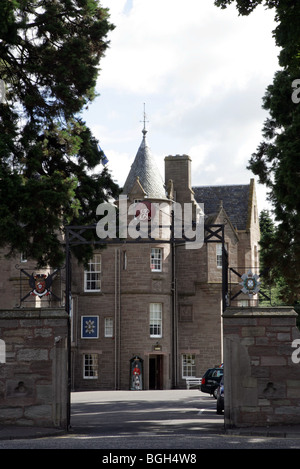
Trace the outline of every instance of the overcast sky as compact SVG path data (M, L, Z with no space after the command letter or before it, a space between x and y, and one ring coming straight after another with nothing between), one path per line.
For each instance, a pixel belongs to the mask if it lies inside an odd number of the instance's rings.
M168 155L187 154L192 157L192 185L247 184L253 175L246 167L250 157L262 140L261 131L267 113L262 110L262 98L278 67L278 54L272 34L274 27L274 12L259 8L248 17L239 17L234 6L224 10L215 7L213 0L109 0L102 0L101 5L110 9L111 21L117 28L109 34L110 46L100 64L101 70L97 90L100 94L84 116L109 161L108 167L119 186L123 185L142 139L143 117L143 107L145 102L147 118L147 139L162 175L164 178L164 157ZM264 187L257 184L258 204L259 210L266 207Z

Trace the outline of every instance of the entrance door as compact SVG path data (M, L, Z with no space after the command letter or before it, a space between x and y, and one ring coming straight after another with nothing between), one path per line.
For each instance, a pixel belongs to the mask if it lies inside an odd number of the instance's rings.
M163 389L163 356L161 355L153 355L149 357L149 389L151 389L158 390Z

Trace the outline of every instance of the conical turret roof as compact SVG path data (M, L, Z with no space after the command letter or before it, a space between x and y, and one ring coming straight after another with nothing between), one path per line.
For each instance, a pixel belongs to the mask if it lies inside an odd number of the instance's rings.
M167 198L163 180L152 155L146 139L146 134L147 132L144 127L143 132L143 138L123 188L123 193L129 195L137 180L142 187L147 198L154 199L165 199Z

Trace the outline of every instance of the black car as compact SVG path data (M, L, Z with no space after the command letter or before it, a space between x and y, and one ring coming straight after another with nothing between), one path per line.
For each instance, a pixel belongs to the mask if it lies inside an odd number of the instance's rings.
M217 414L222 414L222 412L224 409L224 376L222 376L221 380L217 389L217 403L216 408Z
M212 395L216 398L216 391L218 387L224 372L224 368L218 367L220 368L211 368L206 371L202 378L200 390L205 393Z

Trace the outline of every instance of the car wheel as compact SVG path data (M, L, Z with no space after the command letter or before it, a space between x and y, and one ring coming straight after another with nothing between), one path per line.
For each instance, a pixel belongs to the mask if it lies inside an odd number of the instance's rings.
M217 398L217 387L213 392L213 396L216 400Z

